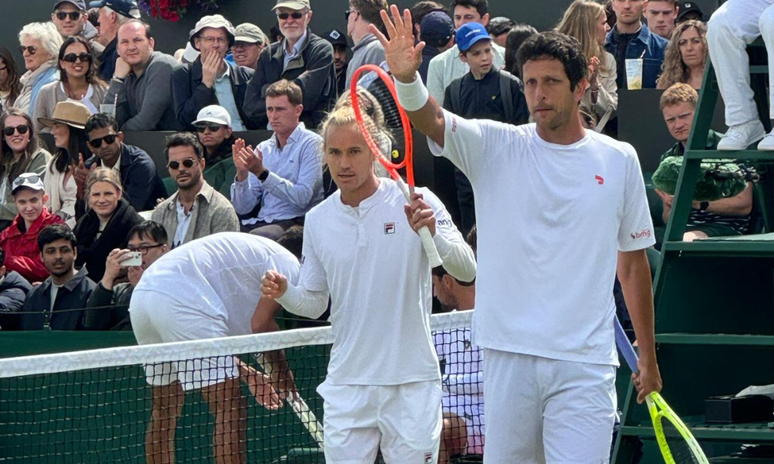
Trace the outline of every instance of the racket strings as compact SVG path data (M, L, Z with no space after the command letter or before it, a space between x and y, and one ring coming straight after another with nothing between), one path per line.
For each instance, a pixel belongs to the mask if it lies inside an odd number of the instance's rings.
M694 453L687 440L683 436L680 431L668 418L661 416L659 419L661 424L661 428L663 432L665 442L672 456L674 464L701 464L700 460Z

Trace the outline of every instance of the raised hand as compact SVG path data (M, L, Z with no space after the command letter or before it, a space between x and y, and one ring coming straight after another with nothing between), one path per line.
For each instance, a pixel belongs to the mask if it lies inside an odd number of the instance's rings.
M91 171L90 169L86 168L84 158L82 154L79 154L79 161L74 170L73 175L76 183L77 189L77 198L82 199L85 194L85 190L86 180Z
M220 68L222 59L216 50L210 50L201 54L202 72L202 82L207 88L212 88L215 82L219 68Z
M381 16L387 31L389 39L380 32L374 24L369 25L370 32L374 34L383 46L387 63L392 74L397 80L406 83L413 82L422 61L422 51L425 46L425 42L420 42L415 45L410 11L405 9L402 18L397 5L390 5L390 16L385 10L381 10Z
M236 139L232 147L232 156L237 172L236 179L238 182L242 182L246 180L249 172L247 165L246 160L240 155L241 151L245 149L245 141L241 139Z
M113 77L121 79L125 78L131 71L131 67L123 58L119 57L116 61L115 69Z
M269 270L265 274L261 281L261 293L263 297L274 299L283 296L287 290L288 286L287 278L283 275L275 271Z
M600 64L599 57L594 56L590 59L588 68L589 68L589 79L590 89L594 90L598 88L598 76Z
M423 200L422 194L414 193L411 196L412 201L410 205L405 205L404 210L410 225L414 231L418 231L423 227L427 226L430 231L431 235L435 236L436 228L436 219L433 211L429 204Z

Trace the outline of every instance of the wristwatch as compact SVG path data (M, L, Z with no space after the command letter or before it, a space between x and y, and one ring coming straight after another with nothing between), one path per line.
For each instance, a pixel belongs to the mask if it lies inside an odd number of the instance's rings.
M700 204L700 211L706 211L709 207L709 202L707 201L702 201Z
M268 177L270 172L268 169L265 169L258 177L258 178L261 182L265 182L265 181Z

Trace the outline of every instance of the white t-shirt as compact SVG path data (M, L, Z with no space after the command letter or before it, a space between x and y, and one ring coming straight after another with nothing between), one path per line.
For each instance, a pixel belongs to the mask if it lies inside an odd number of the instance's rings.
M613 326L615 307L612 293L618 252L642 249L654 244L653 229L636 151L629 145L591 131L580 141L571 145L557 145L546 142L537 135L535 124L515 126L484 120L467 120L445 111L444 149L429 140L434 155L448 157L469 179L473 187L478 228L478 264L476 306L473 322L473 340L480 347L568 361L617 365Z
M430 334L429 321L432 293L430 267L419 238L409 225L404 212L405 199L396 182L381 178L377 191L355 208L342 204L339 190L307 214L304 233L304 256L299 284L303 290L331 293L331 319L334 338L326 382L335 385L394 385L440 379L437 360ZM429 190L417 188L433 209L437 218L436 245L441 235L448 242L464 244L461 234L456 229L442 203ZM445 260L444 252L439 248L439 252Z
M244 233L222 232L191 241L173 249L151 265L144 273L134 292L161 292L179 303L174 309L183 312L205 312L210 317L224 320L231 336L251 334L251 320L260 297L260 281L266 271L272 269L284 274L290 282L297 282L299 266L298 260L282 246L268 239Z

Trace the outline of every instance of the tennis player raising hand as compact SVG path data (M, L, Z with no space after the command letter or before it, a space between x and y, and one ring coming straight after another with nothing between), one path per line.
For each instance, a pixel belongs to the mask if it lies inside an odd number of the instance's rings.
M415 46L409 10L401 16L396 5L382 15L389 38L370 28L384 47L389 68L395 79L400 103L406 109L414 127L428 137L433 155L449 158L470 180L476 193L476 212L479 236L476 311L473 321L473 341L484 349L484 392L487 403L485 464L546 462L584 464L608 462L615 410L615 367L618 363L612 326L615 313L612 288L616 271L622 284L640 348L639 373L635 380L641 402L646 393L662 388L654 347L652 289L645 249L655 243L638 158L632 146L581 128L578 106L587 86L587 63L578 41L560 33L548 32L531 37L521 46L517 58L523 71L524 91L534 123L519 127L485 120L467 120L443 110L429 95L417 73L424 43Z
M324 448L326 464L373 463L380 447L387 464L436 463L441 427L441 389L439 368L430 335L429 318L432 293L430 266L416 231L423 226L429 227L446 272L467 283L475 278L475 261L473 253L453 224L445 208L429 190L418 188L409 207L396 181L376 177L373 167L376 158L358 129L353 109L345 105L333 111L323 125L324 159L339 190L308 213L305 224L303 258L298 286L288 285L286 277L276 272L267 272L262 282L262 296L274 298L290 312L317 318L325 311L329 294L331 299L331 320L334 339L326 380L318 389L324 400ZM371 121L368 127L378 130Z

